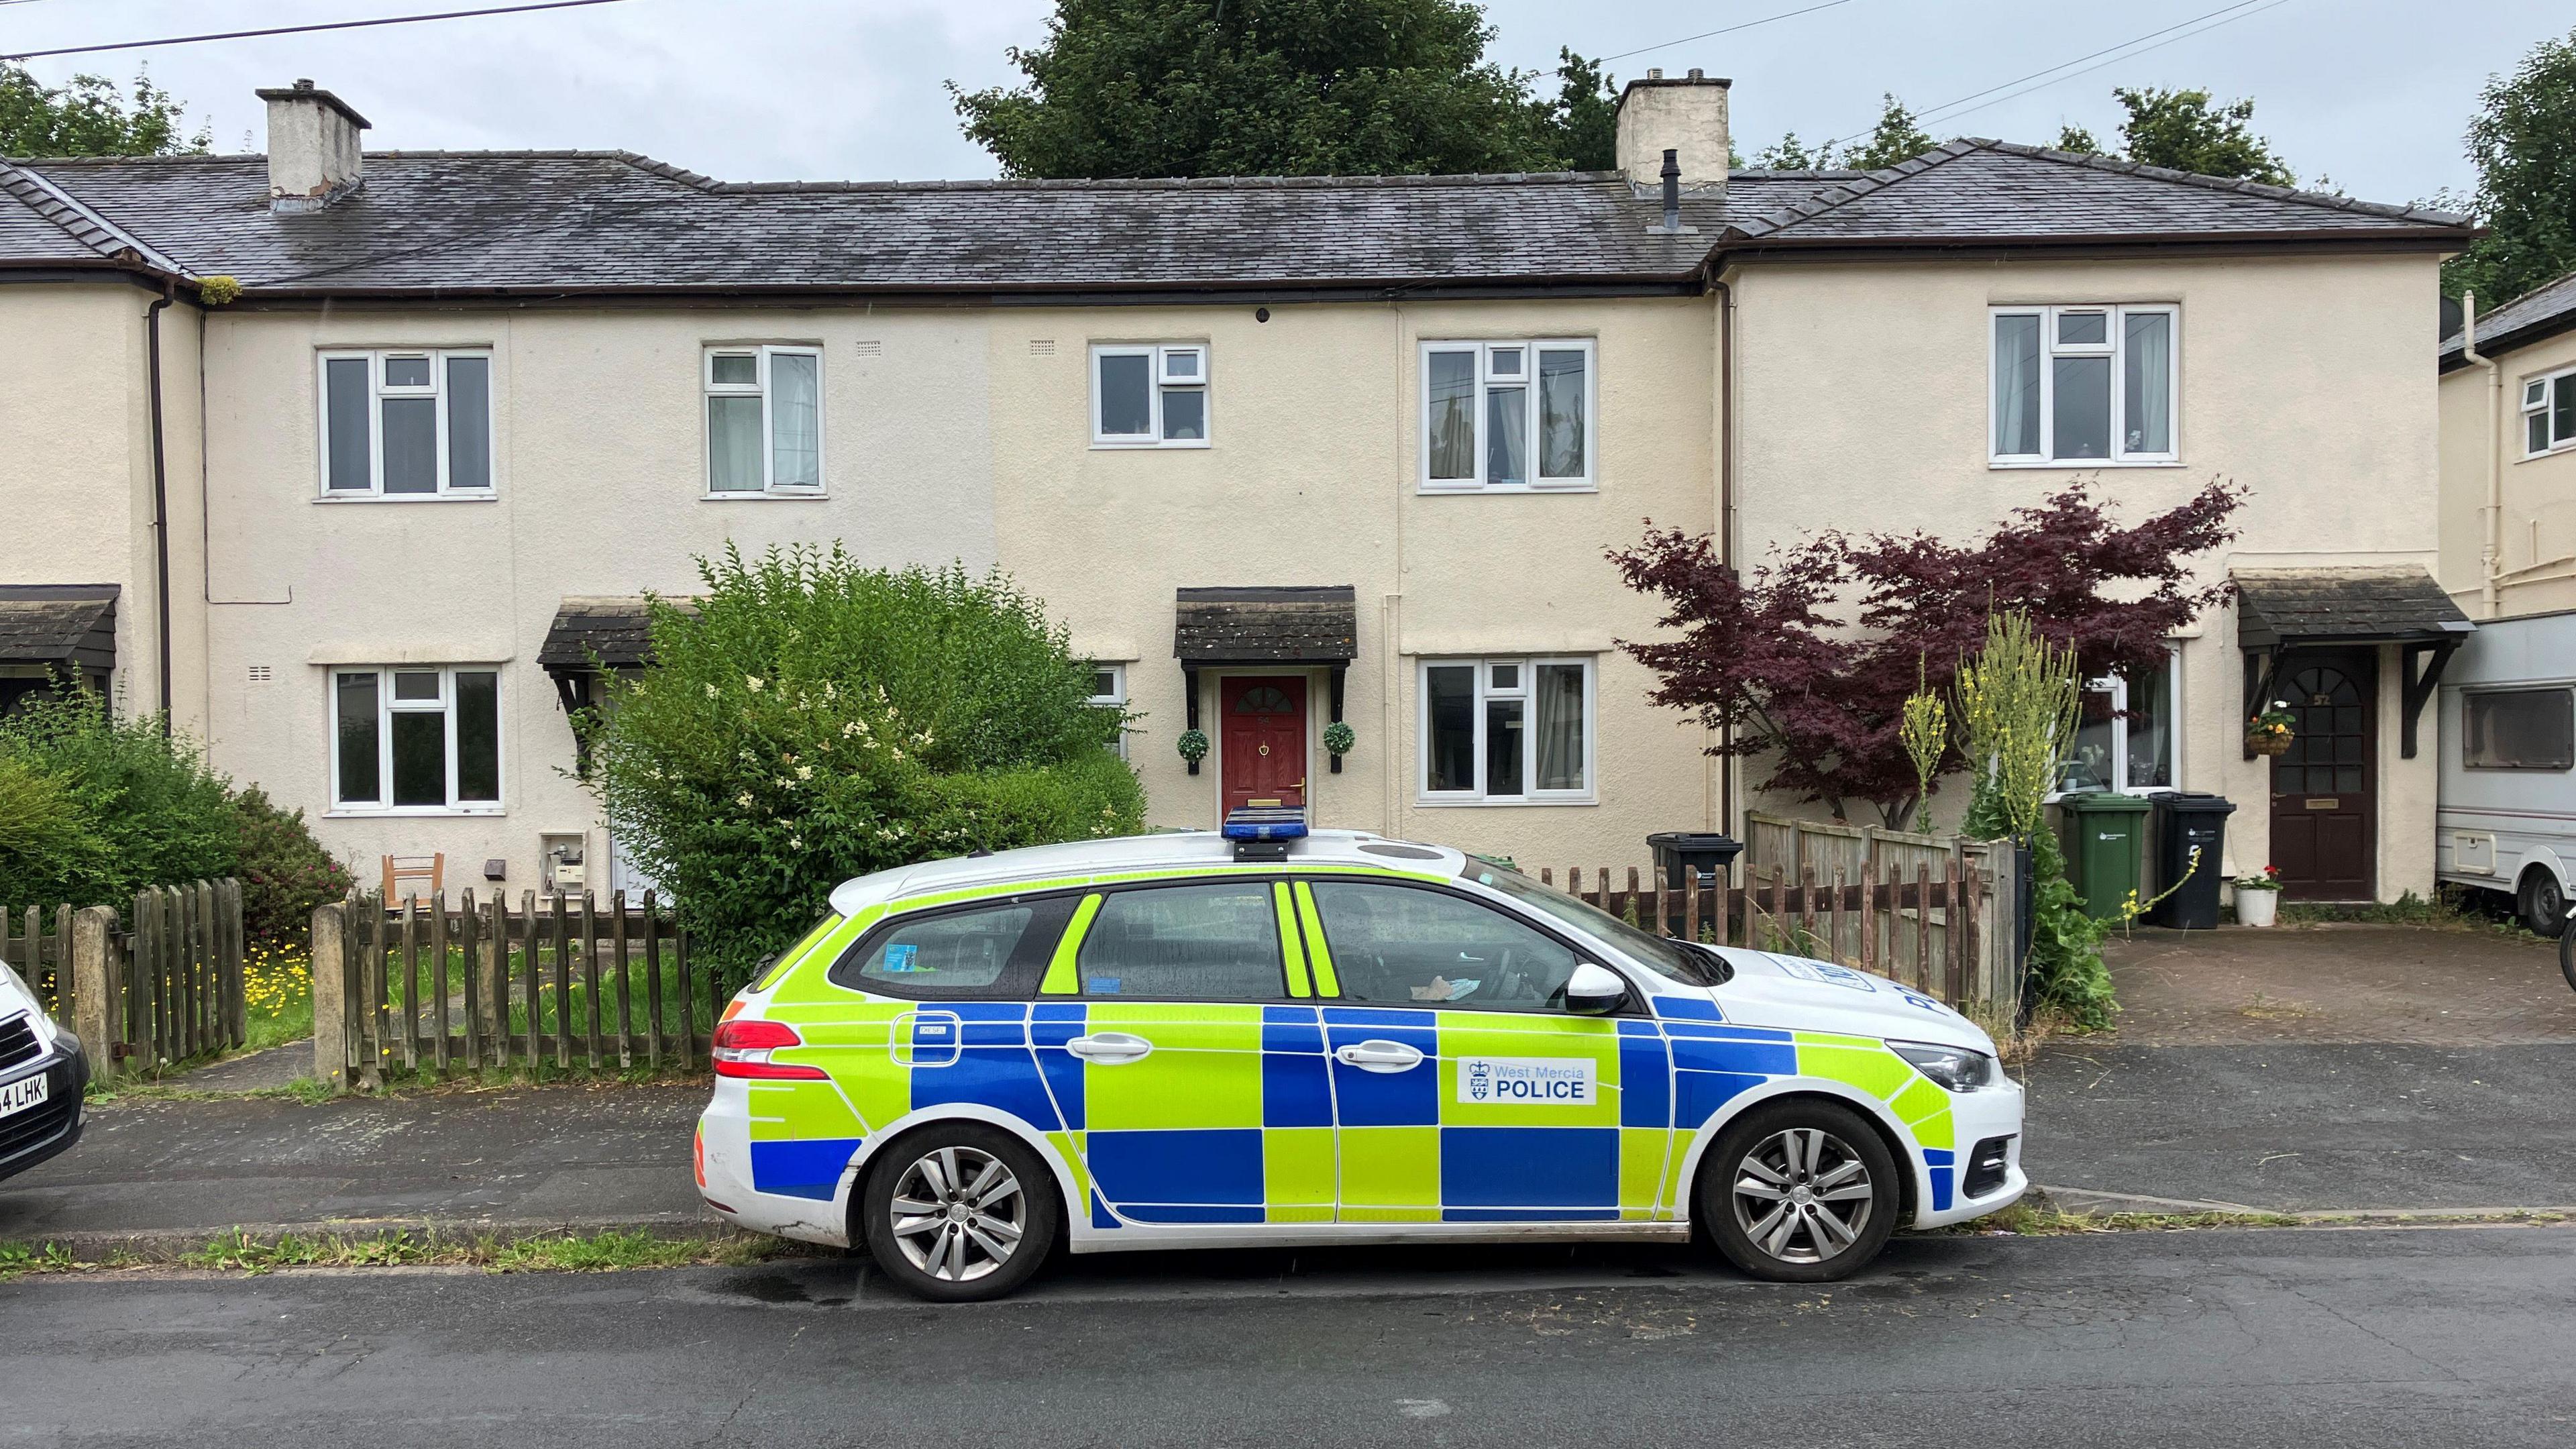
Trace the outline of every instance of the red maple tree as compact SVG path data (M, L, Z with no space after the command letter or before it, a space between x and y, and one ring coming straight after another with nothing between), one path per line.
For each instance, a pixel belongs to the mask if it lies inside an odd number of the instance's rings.
M1607 553L1630 587L1663 598L1662 627L1681 630L1679 638L1618 644L1661 676L1653 702L1690 710L1721 738L1710 754L1770 758L1771 772L1756 788L1826 804L1841 821L1851 801L1870 802L1893 829L1911 817L1918 789L1914 769L1898 737L1903 701L1922 684L1947 692L1960 662L1982 645L1990 611L2022 609L2046 638L2073 646L2087 677L2145 674L2164 664L2167 639L2227 596L2228 584L2194 582L2190 560L2236 537L2232 519L2246 492L2216 480L2181 506L2122 528L2081 480L2036 506L2016 510L1985 539L1963 547L1924 534L1859 536L1832 531L1776 554L1748 578L1723 563L1711 536L1653 527L1636 547ZM1954 750L1941 769L1959 766Z

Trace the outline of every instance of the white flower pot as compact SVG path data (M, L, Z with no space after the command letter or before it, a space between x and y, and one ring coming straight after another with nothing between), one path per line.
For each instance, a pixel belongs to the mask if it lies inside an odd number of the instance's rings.
M2280 895L2279 890L2239 889L2234 892L2236 914L2239 924L2250 927L2267 928L2275 924Z

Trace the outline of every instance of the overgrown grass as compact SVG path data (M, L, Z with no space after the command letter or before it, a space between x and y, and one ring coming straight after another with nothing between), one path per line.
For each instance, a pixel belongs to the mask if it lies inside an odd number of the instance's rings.
M544 1271L597 1272L692 1266L738 1266L822 1250L767 1237L734 1234L666 1237L643 1231L456 1237L407 1232L258 1236L235 1229L191 1247L160 1254L116 1253L94 1261L81 1259L55 1243L0 1243L0 1281L27 1274L70 1274L161 1266L256 1275L285 1268L407 1266L479 1267L495 1273Z

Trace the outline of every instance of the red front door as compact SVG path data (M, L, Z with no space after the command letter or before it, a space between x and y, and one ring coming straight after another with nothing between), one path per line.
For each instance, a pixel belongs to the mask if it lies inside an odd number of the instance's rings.
M1306 680L1293 677L1228 677L1220 686L1223 810L1228 812L1247 806L1303 807L1306 785Z

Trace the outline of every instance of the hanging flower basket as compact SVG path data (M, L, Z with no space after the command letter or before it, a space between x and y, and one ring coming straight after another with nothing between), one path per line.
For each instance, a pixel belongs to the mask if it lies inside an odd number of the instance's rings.
M1334 721L1327 726L1322 737L1324 746L1332 755L1338 757L1347 754L1356 746L1356 735L1351 725L1342 721Z
M2275 701L2272 706L2249 721L2246 742L2249 751L2260 756L2278 756L2287 752L2294 738L2295 718L2280 701Z
M1177 738L1177 751L1183 759L1194 765L1203 760L1210 750L1210 741L1205 732L1197 729L1187 729Z

